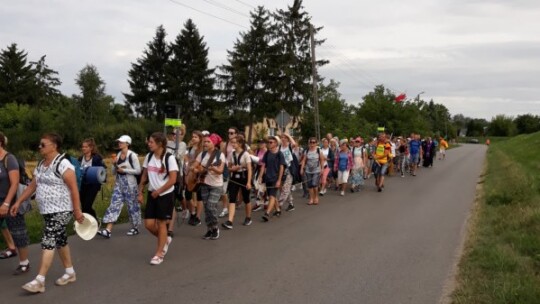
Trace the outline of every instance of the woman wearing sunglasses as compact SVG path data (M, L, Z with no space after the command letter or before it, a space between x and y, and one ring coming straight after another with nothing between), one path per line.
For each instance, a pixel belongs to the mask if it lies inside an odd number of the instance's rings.
M62 157L59 152L62 145L62 137L55 133L47 133L42 136L39 147L39 152L43 158L34 171L34 178L10 210L12 216L16 214L21 203L27 199L35 192L39 210L43 217L45 224L41 243L42 255L39 271L35 279L25 284L21 287L31 293L44 292L46 275L53 261L55 250L58 250L60 258L65 269L65 273L55 281L56 285L62 286L76 281L76 277L67 240L67 226L73 216L77 222L82 223L84 218L81 208L75 170L69 159Z
M321 173L322 173L325 161L325 158L317 144L316 138L312 137L309 140L309 148L305 152L305 156L301 165L301 175L306 174L307 182L307 186L309 190L309 195L310 199L308 205L317 205L319 202L319 194L318 190L320 178Z

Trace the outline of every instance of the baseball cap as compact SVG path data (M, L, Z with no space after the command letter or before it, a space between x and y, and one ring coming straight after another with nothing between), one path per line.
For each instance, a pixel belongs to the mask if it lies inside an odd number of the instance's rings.
M117 141L126 143L130 145L131 145L132 141L131 137L127 135L124 135L120 136L117 140Z

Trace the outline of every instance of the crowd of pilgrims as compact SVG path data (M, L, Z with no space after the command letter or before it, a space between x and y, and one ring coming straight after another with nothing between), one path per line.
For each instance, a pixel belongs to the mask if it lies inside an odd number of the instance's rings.
M6 149L7 137L0 133L0 199L4 202L0 207L1 230L8 247L0 253L2 259L19 256L19 263L14 273L20 275L29 272L28 247L29 243L23 209L24 203L34 196L44 220L41 263L36 278L22 286L30 293L45 292L45 276L53 260L54 252L58 251L66 273L55 281L56 285L64 285L77 281L67 240L67 226L72 218L81 224L84 220L83 212L101 220L101 227L97 233L108 240L113 234L113 228L125 204L128 212L130 227L126 235L137 236L143 225L157 240L154 253L150 261L151 266L163 263L173 239L175 222L186 220L191 226L200 226L204 218L206 229L202 239L217 240L220 236L220 228L230 230L234 228L236 211L244 205L244 218L240 223L246 227L253 223L253 212L260 212L260 222L268 222L281 216L283 211L290 212L295 210L294 191L303 191L302 199L310 206L319 205L330 190L343 197L347 192L374 191L383 192L386 175L416 176L418 166L431 167L438 151L440 160L445 158L448 144L444 139L420 138L419 134L394 137L380 132L377 137L366 139L358 137L340 139L330 134L320 140L311 136L303 146L287 133L260 139L251 147L236 127L230 127L224 139L217 134L206 131L191 131L189 143L185 143L186 128L182 127L165 133L155 132L146 139L148 151L141 162L138 154L131 150L132 138L126 134L116 139L118 149L111 159L114 182L110 204L103 215L97 215L92 206L102 185L83 175L81 185L77 185L76 167L62 152L62 137L55 133L46 133L41 137L39 149L42 159L34 171L32 180L22 193L16 194L21 164ZM91 167L107 167L92 138L82 141L78 164L82 172ZM144 205L144 219L141 209ZM368 185L371 179L374 186Z

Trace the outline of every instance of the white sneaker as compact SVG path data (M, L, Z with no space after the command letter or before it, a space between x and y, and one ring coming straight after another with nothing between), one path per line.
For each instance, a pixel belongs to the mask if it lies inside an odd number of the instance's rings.
M341 196L345 196L343 195L345 194L344 191L341 191L340 194Z
M228 215L228 209L224 208L220 214L219 215L220 218L222 218Z
M167 254L169 247L169 246L172 242L172 238L173 237L169 236L167 237L167 241L162 251L163 252L163 256L165 256Z
M292 192L296 191L296 187L294 184L291 189L291 191L294 191Z

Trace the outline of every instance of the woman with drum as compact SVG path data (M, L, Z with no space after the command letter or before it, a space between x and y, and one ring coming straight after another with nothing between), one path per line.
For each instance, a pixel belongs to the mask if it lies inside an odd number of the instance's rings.
M103 181L99 178L105 175L105 169L106 167L100 154L93 138L88 138L83 141L81 147L82 155L79 159L81 166L81 171L87 173L82 175L82 180L80 190L80 197L83 213L87 213L96 218L96 213L93 208L93 204L97 195L101 188L101 184Z

